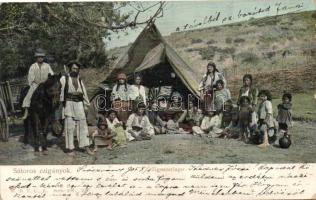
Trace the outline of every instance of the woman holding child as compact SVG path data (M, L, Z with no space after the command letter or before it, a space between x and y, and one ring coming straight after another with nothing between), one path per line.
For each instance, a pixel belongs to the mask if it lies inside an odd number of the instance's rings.
M209 62L207 65L207 70L202 79L199 85L199 89L201 97L205 104L205 108L209 109L211 107L213 96L213 91L218 80L222 80L223 81L223 85L226 86L226 81L224 76L219 71L217 68L215 63L213 62Z

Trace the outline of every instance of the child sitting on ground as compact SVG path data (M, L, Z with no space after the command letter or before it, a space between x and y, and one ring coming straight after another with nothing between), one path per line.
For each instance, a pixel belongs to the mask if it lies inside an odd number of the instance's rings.
M122 147L126 147L127 140L124 129L123 128L123 122L119 121L117 117L117 114L115 110L112 110L108 111L108 117L106 118L107 124L112 133L115 133L116 136L114 138L114 144Z
M293 126L292 125L292 102L291 104L292 99L292 95L289 93L284 93L282 97L282 103L277 106L278 110L277 120L279 125L279 132L285 136L290 136L289 132L288 131L289 127Z
M109 129L106 121L105 118L101 118L98 124L98 129L93 132L92 132L90 136L95 147L94 148L94 152L96 152L99 146L106 146L108 150L112 150L113 140L114 136L115 138L115 133L112 133L110 129Z
M211 109L209 110L208 110L202 121L200 126L193 126L192 131L193 129L193 134L196 135L202 136L205 135L209 137L215 137L219 135L216 135L222 132L222 129L220 129L221 124L221 120L216 111Z

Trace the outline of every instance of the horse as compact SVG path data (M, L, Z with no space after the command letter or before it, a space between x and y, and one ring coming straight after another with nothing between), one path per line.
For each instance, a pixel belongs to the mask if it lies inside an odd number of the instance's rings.
M48 128L50 119L54 118L55 113L58 108L60 103L61 85L60 81L61 73L57 75L48 74L48 79L44 82L40 84L34 92L32 97L28 115L24 122L24 130L25 128L24 137L24 144L28 143L29 132L32 130L33 135L34 139L34 148L35 152L39 152L39 147L42 147L43 154L47 155L47 140Z

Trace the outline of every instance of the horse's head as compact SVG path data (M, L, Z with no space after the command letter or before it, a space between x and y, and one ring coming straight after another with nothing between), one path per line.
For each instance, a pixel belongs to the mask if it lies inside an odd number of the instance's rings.
M60 80L61 76L61 73L60 73L56 75L52 75L50 74L49 73L48 78L44 84L45 91L47 95L51 101L52 103L52 105L55 109L59 104L60 100L61 88L61 84Z

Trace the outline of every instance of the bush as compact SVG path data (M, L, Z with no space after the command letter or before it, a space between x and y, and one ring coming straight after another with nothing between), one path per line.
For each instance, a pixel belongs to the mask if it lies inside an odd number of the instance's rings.
M202 39L192 39L191 42L191 44L200 43L204 42L203 41Z
M199 54L200 54L203 60L209 60L214 58L216 52L219 48L215 46L209 46L206 48L202 48L199 50Z
M240 38L236 38L234 41L234 43L241 43L245 42L245 39Z
M218 42L216 41L212 39L208 41L207 44L213 44Z
M232 38L226 38L225 41L227 44L231 44L232 42Z
M246 63L253 64L257 63L259 60L258 56L255 54L251 52L243 52L237 55L241 60L242 63Z

